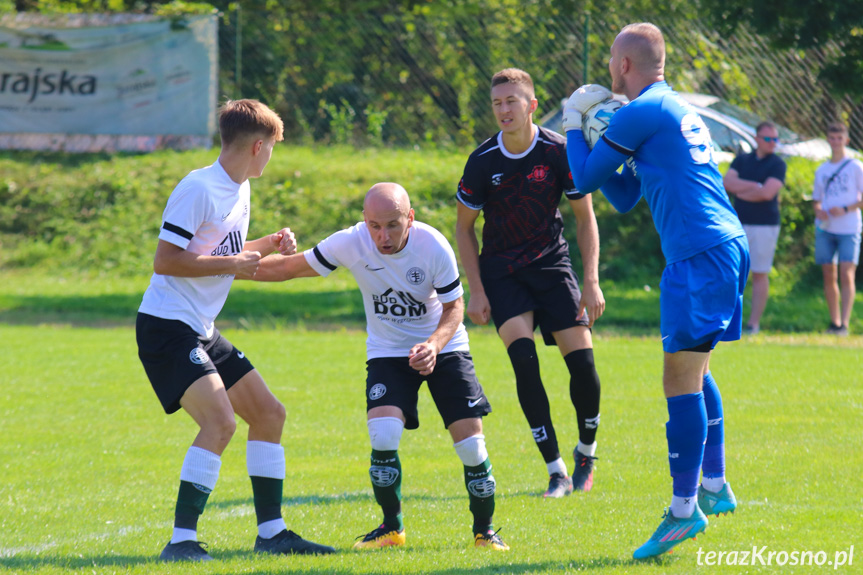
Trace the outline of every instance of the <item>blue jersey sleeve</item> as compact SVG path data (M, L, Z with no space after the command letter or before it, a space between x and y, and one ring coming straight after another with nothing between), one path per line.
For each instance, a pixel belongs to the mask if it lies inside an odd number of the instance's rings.
M627 212L636 205L641 197L640 184L629 168L625 167L622 175L616 172L623 163L629 157L600 138L593 150L589 150L580 130L569 130L567 134L567 153L574 182L581 192L586 193L600 189L616 209L621 212Z
M642 196L640 182L630 168L625 164L621 174L616 173L611 176L601 188L603 193L617 211L621 213L625 213L633 209L638 203Z

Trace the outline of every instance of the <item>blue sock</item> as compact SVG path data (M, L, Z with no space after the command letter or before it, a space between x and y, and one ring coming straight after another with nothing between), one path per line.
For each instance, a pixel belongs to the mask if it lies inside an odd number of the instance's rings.
M702 468L704 477L711 478L724 477L725 473L724 425L722 399L718 387L712 375L709 371L704 377L703 384L703 392L708 422L707 435Z
M667 398L669 420L666 425L670 469L673 480L673 495L680 497L693 497L697 492L707 430L707 418L703 392L689 394Z

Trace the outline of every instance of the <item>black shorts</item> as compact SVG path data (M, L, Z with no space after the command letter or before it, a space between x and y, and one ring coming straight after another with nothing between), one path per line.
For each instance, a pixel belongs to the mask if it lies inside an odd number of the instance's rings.
M580 320L576 319L581 296L578 280L568 256L561 257L556 255L552 258L542 259L502 277L488 278L482 275L483 284L491 309L492 320L498 330L508 320L529 311L534 311L534 327L539 326L546 345L557 345L551 333L577 326L589 326L589 320L586 315Z
M216 330L211 340L204 340L189 326L182 321L162 319L138 312L136 324L136 336L140 358L150 382L166 413L174 413L180 409L180 400L188 388L201 377L214 373L219 375L226 389L230 388L245 375L254 369L249 360Z
M405 426L408 430L419 428L417 404L419 390L423 382L427 380L429 390L446 428L461 419L481 417L491 412L491 407L476 376L471 355L467 352L451 352L438 355L434 372L426 377L410 366L408 357L375 358L367 361L367 377L366 390L367 410L381 406L394 406L401 409L406 419Z

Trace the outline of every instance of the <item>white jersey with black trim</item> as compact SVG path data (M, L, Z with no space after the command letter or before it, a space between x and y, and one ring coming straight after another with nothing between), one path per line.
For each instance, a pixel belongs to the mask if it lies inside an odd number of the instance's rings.
M383 254L379 252L364 222L329 236L312 249L304 252L305 259L313 269L325 277L340 266L347 268L355 278L362 293L367 322L367 359L383 357L406 357L413 346L426 340L437 329L442 313L442 304L456 300L464 294L454 253L445 237L431 226L415 221L410 229L407 244L396 254ZM455 334L441 352L469 351L468 337L464 325L460 324Z
M241 184L234 182L218 161L213 165L193 171L180 181L172 193L165 208L159 238L195 254L218 256L230 256L241 252L247 237L250 208L250 187L248 179ZM203 337L210 338L214 332L214 322L226 300L235 276L226 274L215 276L189 278L153 274L138 311L160 318L183 321Z

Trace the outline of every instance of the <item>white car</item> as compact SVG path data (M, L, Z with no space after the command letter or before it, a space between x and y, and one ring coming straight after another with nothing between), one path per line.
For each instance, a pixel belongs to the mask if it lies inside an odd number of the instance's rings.
M683 98L692 105L702 118L707 126L714 142L714 150L717 163L730 163L737 154L752 152L756 148L755 129L761 120L758 115L738 107L715 96L693 93L679 93ZM785 157L795 156L821 161L831 158L831 150L827 141L822 138L803 140L798 134L774 122L780 137L777 153ZM540 119L539 125L562 133L562 107L567 102L564 98L559 109L551 112ZM858 151L846 147L847 154L852 157L863 158ZM625 96L615 95L615 98L626 101Z
M754 150L756 146L755 139L756 127L761 121L758 115L738 107L715 96L692 93L681 93L680 95L695 107L706 123L717 148L733 153L748 152ZM791 130L775 123L781 141L776 149L777 154L787 157L801 157L813 160L822 161L830 158L832 154L830 146L825 138L804 139ZM846 147L846 154L858 158L862 157L860 152Z

